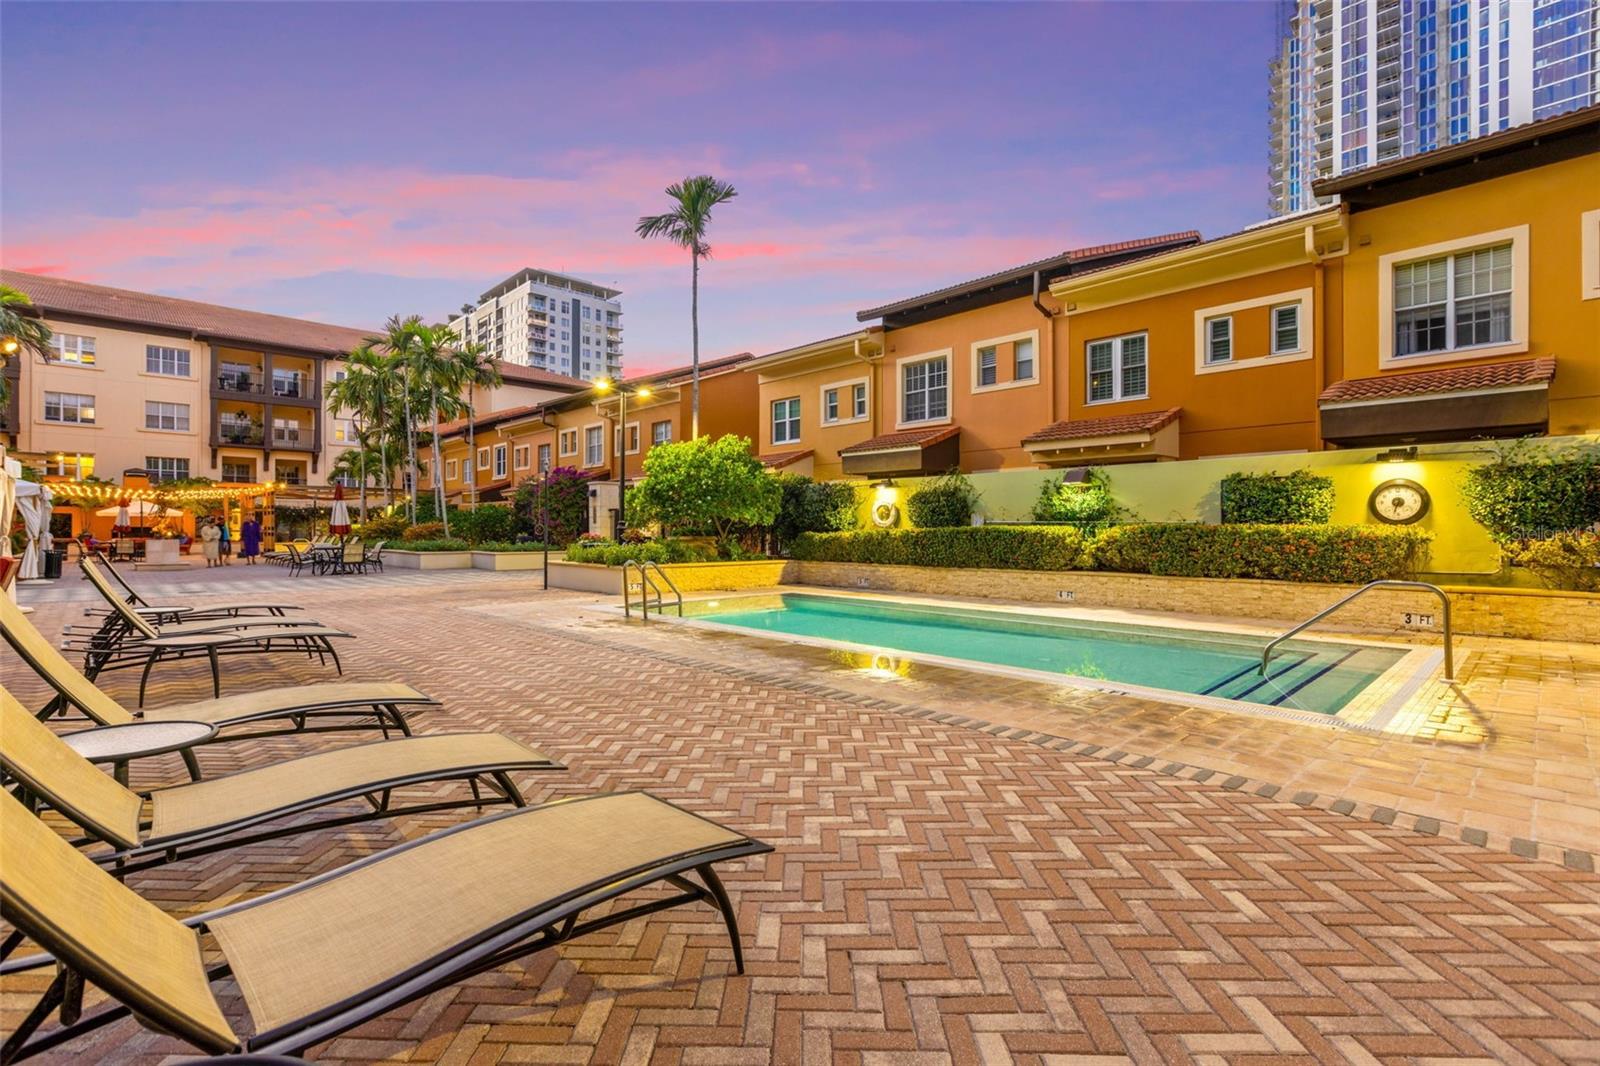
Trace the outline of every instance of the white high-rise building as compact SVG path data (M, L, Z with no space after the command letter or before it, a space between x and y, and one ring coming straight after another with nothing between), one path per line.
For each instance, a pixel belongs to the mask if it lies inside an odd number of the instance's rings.
M1488 134L1600 101L1600 0L1282 0L1280 51L1271 68L1270 207L1275 215L1314 207L1313 181Z
M482 294L476 306L451 316L451 322L463 335L484 346L493 358L588 380L603 377L620 378L622 362L622 312L618 290L573 277L526 267Z

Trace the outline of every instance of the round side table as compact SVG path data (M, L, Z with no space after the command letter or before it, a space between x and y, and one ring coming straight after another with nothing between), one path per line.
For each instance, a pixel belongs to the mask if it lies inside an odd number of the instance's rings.
M199 780L200 774L191 750L193 746L211 740L219 728L210 722L180 721L140 722L90 729L62 735L62 739L78 753L93 763L112 763L114 780L126 786L128 782L128 764L131 760L177 751L181 752L193 778Z

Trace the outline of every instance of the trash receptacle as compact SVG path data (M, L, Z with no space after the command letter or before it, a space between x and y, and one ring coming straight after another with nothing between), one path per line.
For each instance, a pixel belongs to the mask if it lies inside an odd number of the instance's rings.
M62 575L65 553L65 549L53 549L42 553L43 577L47 579L59 579Z

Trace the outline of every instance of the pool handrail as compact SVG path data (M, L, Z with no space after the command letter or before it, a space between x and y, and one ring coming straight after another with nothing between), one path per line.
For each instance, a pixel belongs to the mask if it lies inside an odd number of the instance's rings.
M1263 650L1259 673L1264 676L1273 653L1279 645L1313 625L1364 594L1378 587L1428 590L1439 597L1442 607L1443 633L1444 678L1454 680L1453 635L1450 600L1443 589L1430 583L1410 580L1380 579L1368 583L1270 641Z
M622 569L622 587L625 617L631 617L628 577L630 569L637 569L640 575L642 619L647 622L650 603L650 592L655 592L655 603L658 613L664 613L667 603L663 590L650 575L650 570L658 575L675 596L675 605L681 618L683 611L683 598L681 592L668 574L654 561L629 559L624 561Z

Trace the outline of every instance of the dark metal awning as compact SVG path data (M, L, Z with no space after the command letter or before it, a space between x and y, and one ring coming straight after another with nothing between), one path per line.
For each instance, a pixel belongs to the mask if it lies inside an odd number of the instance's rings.
M960 459L958 426L940 426L884 434L840 450L843 473L850 476L877 477L935 475L958 468Z
M1368 446L1495 437L1508 438L1547 432L1549 417L1549 386L1555 372L1555 358L1547 357L1507 363L1487 364L1347 380L1332 385L1319 396L1322 436L1327 443L1344 446Z

